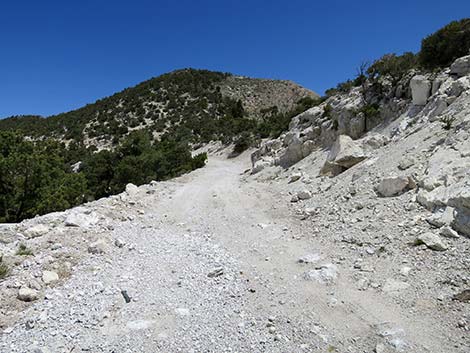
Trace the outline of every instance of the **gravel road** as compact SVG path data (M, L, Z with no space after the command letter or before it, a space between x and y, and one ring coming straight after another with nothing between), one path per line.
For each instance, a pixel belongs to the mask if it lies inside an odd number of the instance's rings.
M70 278L58 285L47 288L44 300L39 300L21 314L18 322L1 335L0 352L307 352L451 352L444 348L452 343L447 328L438 327L401 307L397 302L376 291L358 291L351 281L351 269L337 261L342 255L341 245L320 243L299 218L294 216L285 191L272 184L258 182L242 174L249 166L248 158L243 157L232 160L213 157L206 167L170 182L158 183L154 193L139 192L125 201L102 201L91 207L107 216L111 226L109 231L83 233L84 240L91 236L103 238L106 244L102 252L86 256L74 269Z

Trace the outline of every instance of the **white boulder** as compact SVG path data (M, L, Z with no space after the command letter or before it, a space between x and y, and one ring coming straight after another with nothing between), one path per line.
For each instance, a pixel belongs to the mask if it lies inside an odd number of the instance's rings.
M64 222L65 226L72 227L90 228L97 224L99 220L98 216L92 212L88 213L88 210L83 210L80 208L75 209L69 214L66 218Z
M346 135L340 135L332 146L327 158L328 161L345 168L349 168L362 161L367 158L367 155L359 144L355 142L352 138Z
M451 75L455 75L459 77L464 76L470 74L470 55L469 55L462 57L455 60L452 64L450 68L450 73Z
M410 178L405 176L390 176L382 179L376 188L378 194L384 197L389 197L396 196L402 193L409 188L411 184L410 182Z
M410 84L411 89L412 93L412 98L413 104L419 106L425 106L430 95L432 86L431 82L423 75L416 75L411 79Z

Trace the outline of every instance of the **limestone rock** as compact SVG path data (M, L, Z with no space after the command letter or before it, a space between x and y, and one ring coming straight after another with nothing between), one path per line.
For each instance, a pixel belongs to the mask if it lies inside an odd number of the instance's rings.
M345 168L327 160L326 160L323 166L320 171L320 176L327 176L332 177L336 176L340 174L347 169L345 169Z
M410 156L404 156L400 161L398 167L401 170L405 170L409 168L415 164L416 162L414 158Z
M17 298L22 301L29 302L37 300L39 298L39 294L38 291L35 290L28 287L21 287L18 292Z
M464 76L470 74L470 55L469 55L457 59L453 62L450 68L450 73L451 75L455 75L459 77Z
M362 144L364 149L369 150L373 150L379 148L380 148L386 145L390 142L390 138L382 134L375 133L371 134L370 134L362 139Z
M418 106L422 106L426 105L426 104L431 92L431 83L425 76L421 75L416 75L411 79L410 84L411 89L412 93L412 98L413 104Z
M429 232L422 234L417 237L416 242L417 245L422 244L426 245L429 248L433 250L440 251L444 251L448 249L448 247L442 240L438 235L430 232Z
M97 241L92 243L88 246L88 252L92 254L102 254L106 252L107 250L107 244L105 240L103 239L101 239Z
M59 279L59 277L57 273L53 271L44 271L42 275L42 279L45 284L50 284L58 281Z
M440 235L445 236L443 237L454 238L456 239L459 238L459 234L449 226L445 226L440 229Z
M435 213L426 219L427 222L434 226L438 228L440 228L444 226L448 226L453 223L454 219L454 208L450 207L447 207L443 210L441 210Z
M329 263L320 266L313 270L308 271L304 275L305 280L313 280L323 284L329 284L334 283L338 276L338 269L336 265Z
M99 222L98 216L95 214L90 212L88 215L85 210L79 209L75 209L67 216L64 222L66 226L72 227L76 227L89 228L95 225Z
M289 181L290 183L294 182L298 180L302 177L302 174L300 173L293 173L293 175L292 173Z
M470 88L470 79L467 77L462 77L453 82L446 92L448 96L451 96L458 97L465 91L469 90Z
M390 279L387 279L383 287L383 291L387 293L392 293L401 291L406 289L410 287L410 284L409 284L405 282L388 278Z
M299 200L306 200L311 198L312 196L311 192L305 189L305 190L298 191L296 195Z
M328 161L333 162L337 165L341 166L345 168L349 168L362 161L367 158L366 154L359 144L355 142L352 138L346 135L340 135L335 142L332 147L329 153L328 157Z
M434 209L446 206L448 201L449 193L446 187L440 186L430 191L421 189L418 193L416 198L417 202L429 210L433 211Z
M27 229L24 233L26 237L30 238L34 238L42 236L46 234L50 231L50 228L48 226L41 224L37 224L39 225L36 225Z
M377 191L381 196L385 197L389 197L396 196L402 193L409 188L410 184L410 178L405 176L391 176L383 179L381 181L377 187Z
M461 184L450 189L449 194L448 205L455 208L454 216L454 220L452 222L452 228L465 235L470 237L470 187L466 184Z
M134 196L139 192L139 188L135 185L131 183L130 183L126 185L125 192L130 196Z
M313 263L318 262L320 259L320 255L317 253L310 253L302 256L298 259L298 263L310 264Z

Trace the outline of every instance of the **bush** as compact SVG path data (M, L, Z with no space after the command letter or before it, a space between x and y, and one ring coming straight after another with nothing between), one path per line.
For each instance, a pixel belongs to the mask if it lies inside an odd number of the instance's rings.
M9 273L9 267L3 262L3 258L0 254L0 279L2 279L6 277Z
M0 132L0 222L14 222L40 214L56 211L61 211L83 202L86 189L86 182L83 174L79 173L75 174L71 172L64 159L63 146L57 143L48 141L40 142L27 141L21 136L11 132Z
M394 83L398 82L409 70L416 67L418 60L417 55L410 52L407 52L402 55L397 56L396 54L387 54L383 56L379 59L374 62L367 70L369 77L374 78L382 77L387 76L391 77Z
M18 250L16 251L16 255L25 256L33 255L33 253L30 249L29 250L25 244L20 244Z
M198 154L192 158L191 165L191 169L196 169L204 167L208 158L206 153L205 152L203 153Z
M431 69L448 66L456 59L469 54L470 46L470 17L459 21L454 21L430 35L422 40L421 49L419 56L419 61L422 66L427 69Z
M240 154L246 150L251 146L253 142L253 138L251 134L248 132L243 132L237 139L234 146L233 150L233 154L236 155Z
M445 115L440 118L440 121L443 126L443 129L447 130L451 130L454 122L455 121L455 117L449 116L450 115Z

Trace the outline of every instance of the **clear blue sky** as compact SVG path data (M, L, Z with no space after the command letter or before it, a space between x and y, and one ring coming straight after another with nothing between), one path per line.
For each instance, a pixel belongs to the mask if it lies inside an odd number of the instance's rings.
M320 93L355 74L355 68L364 60L371 60L389 52L418 51L421 39L452 20L470 16L470 1L399 0L389 1L331 0L322 2L311 0L153 0L93 0L50 1L46 0L14 1L4 0L0 5L0 117L19 114L35 114L48 115L74 109L152 77L179 68L192 67L231 72L256 77L290 79Z

